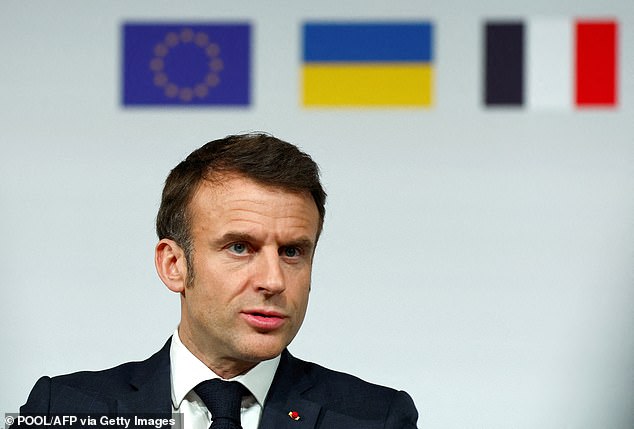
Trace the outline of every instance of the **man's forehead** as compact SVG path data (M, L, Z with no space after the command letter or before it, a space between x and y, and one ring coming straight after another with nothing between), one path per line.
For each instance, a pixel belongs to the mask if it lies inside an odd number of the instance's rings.
M221 210L228 204L264 204L274 208L280 203L289 203L303 211L307 207L303 204L309 204L311 213L313 207L318 217L318 210L314 200L309 192L281 187L262 183L243 174L235 173L216 173L213 178L205 179L201 182L193 195L189 205L192 216L197 211L196 207L208 207L220 204L217 208Z
M252 177L244 173L236 171L222 171L209 174L203 178L199 184L194 196L203 190L216 194L221 194L225 192L229 192L240 193L241 189L246 191L247 187L253 186L261 188L264 192L292 194L311 197L309 190L294 189L282 185L278 185L265 182Z
M224 176L201 184L190 204L191 227L193 231L203 230L208 231L213 230L215 235L250 235L254 237L275 232L279 239L301 242L307 249L314 249L317 239L319 224L319 215L317 207L311 195L307 192L299 192L262 184L243 175L234 174Z

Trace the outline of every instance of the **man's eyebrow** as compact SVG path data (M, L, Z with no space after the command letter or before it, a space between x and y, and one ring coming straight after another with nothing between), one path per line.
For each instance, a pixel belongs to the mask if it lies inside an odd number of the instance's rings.
M314 247L314 241L310 239L307 237L300 237L300 238L293 240L289 241L289 242L284 244L285 247L296 247L304 249L308 251L311 251Z
M228 243L237 242L246 242L253 243L257 241L254 236L250 234L242 232L229 231L214 241L215 244L220 246L224 245Z
M233 231L229 231L214 241L214 244L218 246L223 246L226 244L236 242L245 242L257 244L260 241L252 235L248 233ZM305 236L294 239L282 243L282 247L298 247L310 252L314 249L315 245L314 241Z

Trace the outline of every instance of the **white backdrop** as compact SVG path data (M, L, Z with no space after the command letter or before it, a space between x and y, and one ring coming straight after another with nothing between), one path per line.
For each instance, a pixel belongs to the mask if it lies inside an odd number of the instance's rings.
M0 412L16 412L38 377L88 369L100 369L149 356L163 344L179 321L178 297L164 287L153 270L154 221L163 182L169 170L192 150L209 140L242 131L265 130L302 147L320 163L329 197L324 235L318 247L309 314L290 350L299 357L410 392L420 412L420 428L631 428L634 424L634 104L634 3L628 0L438 1L207 2L101 1L4 1L0 2L0 141L1 333ZM535 16L617 16L620 26L619 107L614 111L548 112L482 108L482 26L485 19L497 17L529 18ZM300 104L301 25L305 20L326 18L431 19L435 26L435 106L430 109L303 109ZM120 104L120 26L124 20L247 20L253 23L253 105L238 109L123 109Z

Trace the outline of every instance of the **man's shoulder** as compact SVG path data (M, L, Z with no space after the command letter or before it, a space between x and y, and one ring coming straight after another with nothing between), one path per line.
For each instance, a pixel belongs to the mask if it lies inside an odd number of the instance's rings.
M84 412L88 403L91 410L97 409L104 412L108 411L114 401L127 393L137 390L139 385L153 379L165 378L169 384L169 341L161 350L145 360L127 362L107 369L95 371L81 371L52 377L44 376L38 380L32 390L26 403L23 408L23 412L34 412L77 411Z
M93 390L102 392L114 389L118 391L123 387L128 386L131 378L139 369L143 367L145 361L134 361L121 364L111 368L101 370L89 371L82 371L50 377L42 377L43 380L47 380L53 390L62 386L70 388L75 388L88 391Z
M330 422L332 427L341 427L344 421L350 427L357 427L358 422L364 421L366 425L373 421L381 427L415 428L418 415L412 399L406 392L389 387L369 382L349 373L330 369L318 364L299 359L284 351L276 380L281 385L275 386L275 391L283 391L294 392L301 398L319 405L322 409L324 422ZM371 425L365 427L375 427Z
M370 382L349 373L328 368L313 362L303 360L289 354L289 359L297 368L297 374L301 373L314 381L315 388L319 386L330 387L338 390L363 391L367 391L379 395L393 395L397 390L395 389Z
M56 376L51 378L51 383L73 387L84 388L88 386L93 386L101 391L111 388L118 388L132 384L137 380L141 380L152 375L165 370L169 371L169 349L170 339L161 350L144 360L126 362L110 368L96 371L80 371L68 374Z
M293 380L306 380L310 388L304 393L310 397L321 398L327 398L327 402L334 403L355 401L368 404L373 404L379 407L389 404L403 395L409 397L406 393L393 388L370 382L349 373L328 368L316 363L307 361L295 357L286 351L283 357L288 363L290 371L286 372L286 376Z

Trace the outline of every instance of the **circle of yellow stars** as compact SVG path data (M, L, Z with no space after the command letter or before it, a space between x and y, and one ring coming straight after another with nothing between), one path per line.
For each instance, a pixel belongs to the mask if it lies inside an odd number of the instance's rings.
M184 28L179 32L170 32L165 36L164 40L154 46L154 55L150 62L149 66L153 73L153 82L155 86L163 88L165 96L173 99L177 98L183 102L189 102L196 98L202 99L206 97L212 89L220 83L219 73L224 67L223 61L220 57L220 49L218 45L210 41L208 35L203 32L195 32L189 28ZM191 44L192 42L204 52L208 59L208 67L207 72L202 80L191 86L180 86L171 81L165 70L165 58L169 55L170 51L181 44Z

